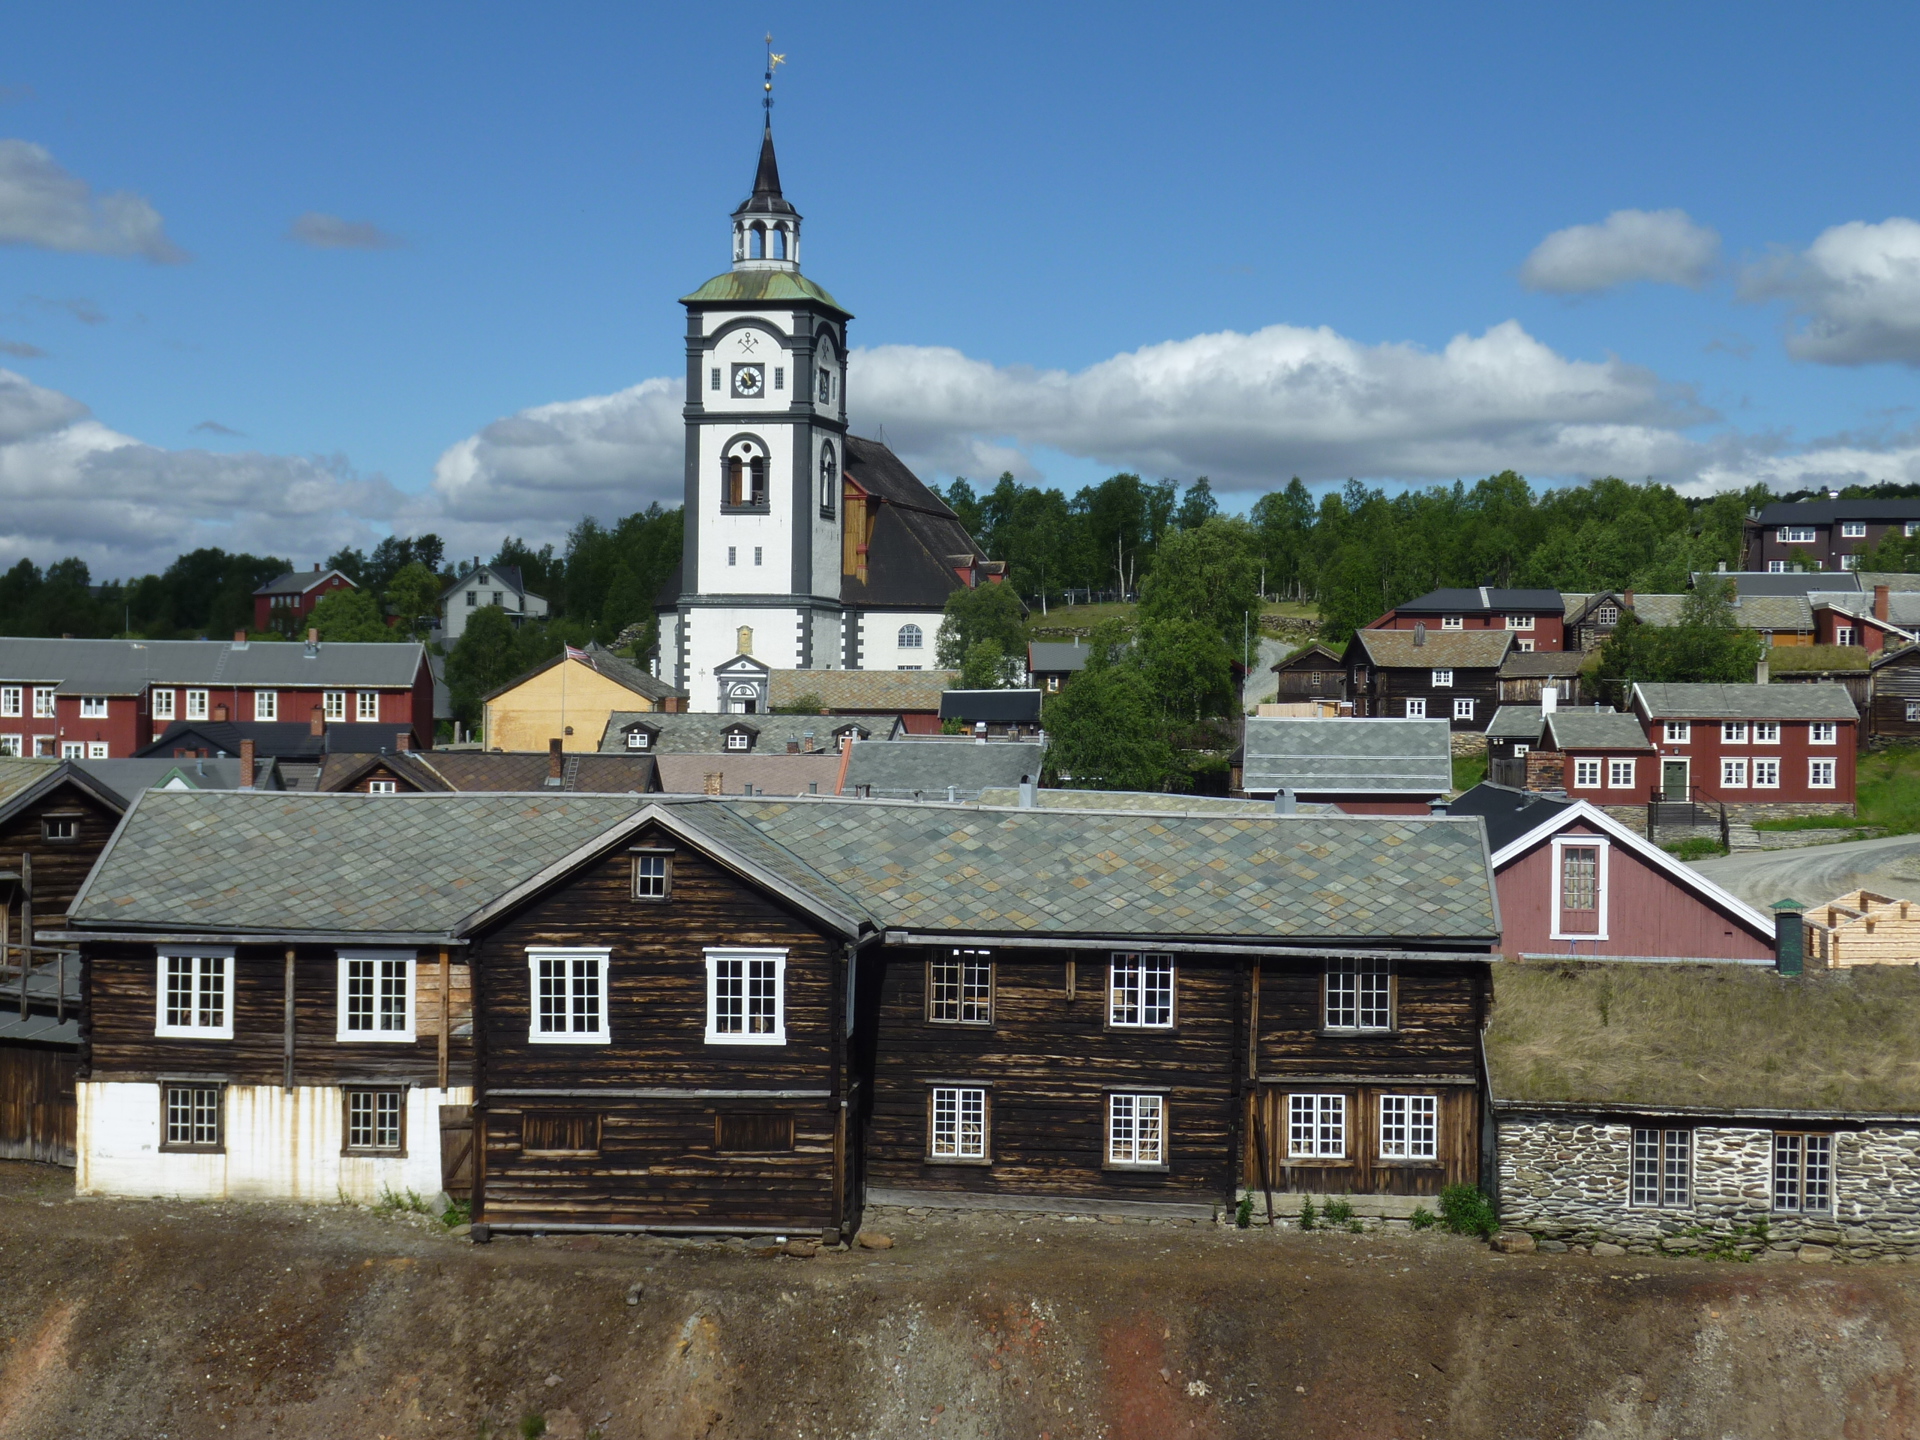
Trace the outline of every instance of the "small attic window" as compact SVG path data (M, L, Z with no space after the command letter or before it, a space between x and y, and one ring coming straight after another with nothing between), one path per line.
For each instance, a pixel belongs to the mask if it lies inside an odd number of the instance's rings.
M650 749L651 739L651 733L643 728L633 728L626 731L626 745L628 749L645 751Z
M729 751L746 751L750 749L752 737L749 732L735 729L727 731L725 739L725 749Z
M42 837L44 842L56 844L67 844L78 843L80 815L76 812L48 814L42 818Z

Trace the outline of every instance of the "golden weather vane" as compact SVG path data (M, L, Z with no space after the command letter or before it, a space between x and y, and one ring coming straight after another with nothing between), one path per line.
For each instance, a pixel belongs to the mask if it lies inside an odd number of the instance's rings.
M775 68L786 61L786 55L774 53L771 49L771 35L769 31L765 37L768 54L768 62L764 80L763 108L767 111L767 118L770 125L771 96Z

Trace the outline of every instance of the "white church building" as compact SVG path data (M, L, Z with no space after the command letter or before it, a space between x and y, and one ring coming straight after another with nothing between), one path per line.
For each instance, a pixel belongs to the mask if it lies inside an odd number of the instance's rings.
M752 195L732 214L732 267L683 298L688 317L683 561L656 601L661 624L656 673L689 693L689 710L756 713L767 709L768 674L773 670L930 668L947 597L959 589L1003 580L1005 565L985 559L955 513L884 445L847 432L847 310L800 271L801 216L781 193L770 122L764 132Z

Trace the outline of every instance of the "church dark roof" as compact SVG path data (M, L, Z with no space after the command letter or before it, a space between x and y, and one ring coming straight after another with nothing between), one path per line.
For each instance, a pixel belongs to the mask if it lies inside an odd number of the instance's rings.
M795 208L782 196L770 124L764 130L752 195L733 214L757 214L797 215Z
M843 604L942 610L948 595L966 586L958 571L978 559L982 583L1001 566L985 560L958 516L883 443L850 435L845 437L847 477L881 503L869 543L867 580L863 583L855 574L842 577Z

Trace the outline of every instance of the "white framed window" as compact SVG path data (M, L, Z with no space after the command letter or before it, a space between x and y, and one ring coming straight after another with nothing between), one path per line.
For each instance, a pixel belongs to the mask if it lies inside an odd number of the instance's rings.
M1721 762L1721 772L1720 783L1723 788L1745 788L1747 784L1748 762L1743 758L1723 758Z
M1756 722L1752 725L1751 737L1754 744L1778 744L1780 740L1780 727L1778 722Z
M1747 725L1743 722L1722 722L1721 742L1729 744L1738 743L1747 743L1748 733Z
M1836 788L1836 760L1829 758L1818 758L1809 760L1809 788Z
M1631 1203L1636 1206L1657 1207L1688 1207L1691 1203L1691 1130L1635 1128L1633 1132L1631 1170Z
M1505 627L1510 630L1531 630L1535 628L1535 617L1531 615L1508 615L1505 620Z
M992 1024L992 951L979 949L953 949L929 961L927 1019L935 1023L987 1025Z
M604 948L528 947L531 1011L529 1043L609 1043L608 986L611 950Z
M1836 625L1834 642L1835 646L1852 646L1855 642L1855 631L1853 625Z
M1606 626L1617 625L1620 613L1619 608L1615 605L1610 603L1600 607L1597 613L1597 623Z
M80 700L80 718L85 719L105 719L109 716L108 700L107 696L82 696Z
M403 1147L404 1092L397 1088L355 1088L345 1090L346 1124L346 1149L353 1152L399 1152Z
M899 628L897 639L898 648L907 649L918 649L923 647L924 634L922 628L916 624L909 623Z
M1112 1166L1164 1168L1166 1164L1165 1097L1159 1093L1113 1093L1108 1096L1108 1129L1107 1163Z
M1666 721L1663 727L1664 742L1670 744L1690 744L1690 722L1682 721Z
M166 1084L161 1087L163 1127L161 1149L206 1152L217 1152L223 1148L224 1085Z
M1574 765L1574 784L1576 788L1599 788L1601 784L1601 761L1596 758L1576 758Z
M784 976L788 953L786 949L712 947L704 951L707 969L707 1022L705 1038L707 1044L785 1045Z
M1475 700L1468 698L1456 698L1453 703L1453 719L1472 722L1475 717Z
M1345 1159L1346 1154L1346 1096L1342 1094L1295 1093L1289 1095L1288 1155L1297 1158Z
M1393 1022L1391 971L1386 961L1375 959L1331 959L1327 966L1323 1009L1325 1029L1332 1030L1383 1032L1391 1030Z
M1431 684L1435 687L1450 687L1454 684L1452 668L1441 668L1431 670Z
M336 1037L338 1041L411 1042L415 1037L415 958L412 952L400 950L340 951L337 958Z
M465 592L466 605L470 608L478 608L479 592L476 590L470 589Z
M186 720L204 720L208 718L208 691L203 689L189 689L186 693Z
M646 750L650 748L650 736L648 732L642 729L636 729L626 732L626 748L637 750Z
M0 735L0 757L13 757L17 758L23 756L23 736L16 734Z
M1840 527L1841 538L1865 538L1867 531L1866 523L1862 521L1842 521Z
M1463 617L1459 615L1442 615L1441 628L1445 630L1463 630Z
M1613 758L1608 761L1608 788L1632 788L1635 784L1636 761L1632 758Z
M1773 1210L1777 1212L1825 1214L1831 1211L1833 1202L1832 1135L1775 1133L1773 1147Z
M1788 567L1786 561L1780 560L1770 560L1768 563L1768 573L1786 573Z
M323 693L323 718L327 721L344 721L346 716L347 691L341 690L328 690Z
M1905 704L1905 718L1908 723L1920 722L1920 701L1908 700Z
M78 759L85 758L85 743L77 741L61 741L60 746L60 754L62 759Z
M86 759L104 759L109 758L109 743L102 741L88 741L86 747Z
M390 779L373 779L368 781L367 793L375 795L389 795L397 793L397 785L395 781Z
M933 1086L929 1098L929 1158L939 1160L983 1161L988 1158L988 1139L986 1093L984 1088L960 1086Z
M253 693L253 717L255 721L276 721L278 717L278 695L276 691L258 690Z
M1752 763L1752 783L1755 788L1778 788L1780 783L1780 770L1781 762L1776 758L1755 758Z
M1817 538L1816 530L1812 527L1792 527L1781 527L1778 533L1779 543L1790 544L1811 544L1816 542Z
M1610 846L1597 836L1561 836L1552 842L1553 867L1551 939L1608 939L1608 898Z
M632 890L634 900L650 902L666 902L672 899L672 853L664 850L636 852L633 857Z
M1811 744L1835 744L1837 740L1837 723L1829 721L1817 721L1811 723L1809 729L1809 740Z
M0 686L0 717L22 718L24 690L20 685Z
M1382 1159L1429 1160L1437 1158L1437 1098L1429 1095L1384 1094L1379 1097L1379 1155Z
M1419 718L1423 719L1427 717L1427 701L1423 698L1407 698L1404 703L1406 718Z
M1903 538L1912 538L1916 533L1920 533L1920 522L1915 522L1909 521L1904 524L1902 528Z
M1108 1025L1115 1028L1172 1028L1174 1021L1174 960L1170 954L1114 953L1110 961Z
M151 696L152 718L157 721L163 720L171 722L175 717L176 691L170 688L161 688L153 691Z
M1514 743L1511 748L1511 753L1514 758L1523 758L1530 753L1531 746L1523 743Z
M56 718L56 687L35 687L33 691L33 718Z
M233 1034L234 952L231 948L200 947L196 948L163 948L157 956L156 1037L231 1039Z
M1527 637L1517 637L1514 642L1517 653L1529 654L1535 652L1535 642L1533 638Z
M380 696L378 691L357 691L356 719L361 722L377 722L380 717L379 708Z

